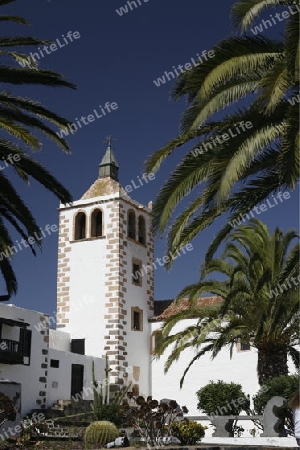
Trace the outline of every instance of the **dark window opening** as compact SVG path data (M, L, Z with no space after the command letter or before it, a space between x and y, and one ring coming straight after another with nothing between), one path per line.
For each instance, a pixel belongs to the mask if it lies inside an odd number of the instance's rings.
M98 210L94 210L96 211L93 211L91 219L91 237L99 237L103 235L103 224L102 211Z
M74 353L82 355L85 355L85 339L72 339L71 342L71 352Z
M20 330L20 340L19 344L20 352L21 354L22 352L23 356L30 357L31 355L31 342L32 332L33 331L22 328Z
M242 351L246 351L250 350L250 344L246 343L241 343L240 346L240 350Z
M134 263L133 264L132 273L133 279L133 283L140 286L141 284L141 275L140 271L141 267L140 264Z
M140 216L138 219L138 242L144 245L146 244L146 226L144 217Z
M50 367L55 368L59 368L59 360L57 360L51 359L50 362Z
M128 237L132 239L135 239L136 235L135 222L135 213L132 211L131 210L128 214Z
M140 330L141 328L141 314L139 312L135 311L133 313L133 329L136 330Z
M82 212L81 212L77 214L75 220L75 240L78 240L85 239L86 235L86 217L84 213Z

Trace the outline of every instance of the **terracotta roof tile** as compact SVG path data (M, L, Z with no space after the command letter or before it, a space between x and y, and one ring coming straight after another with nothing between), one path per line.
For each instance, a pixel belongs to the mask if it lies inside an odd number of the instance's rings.
M184 298L178 302L174 300L172 301L168 300L162 301L155 301L154 306L154 310L155 314L151 319L150 317L150 322L162 321L182 311L188 310L189 304L189 298ZM212 296L210 297L203 297L199 298L197 304L197 308L201 309L203 307L212 305L220 303L224 300L219 296ZM163 306L167 306L162 313L160 307L159 303L163 303L162 307Z

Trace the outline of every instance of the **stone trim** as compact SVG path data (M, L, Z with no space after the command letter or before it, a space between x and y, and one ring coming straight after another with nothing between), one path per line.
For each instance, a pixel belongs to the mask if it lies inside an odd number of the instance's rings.
M69 239L71 230L69 230L70 224L69 220L66 220L66 216L61 212L59 219L59 229L58 252L57 282L57 312L56 319L57 323L56 325L57 329L64 328L69 323L69 319L67 317L70 306L70 259L67 253L71 251L71 247ZM73 226L74 224L74 215L73 217Z
M79 243L87 241L91 241L101 239L105 239L108 237L105 235L101 236L93 237L90 237L78 240L71 240L69 241L71 245L72 244Z
M151 215L151 210L145 206L134 200L129 197L125 197L119 195L115 197L112 196L112 197L108 199L92 201L88 202L87 200L82 200L79 204L79 201L77 205L73 203L74 204L66 206L64 205L58 208L58 211L62 211L76 209L81 207L83 208L94 205L107 203L119 201L127 204L130 205L135 208L140 208L140 206L142 206L142 210L147 213Z

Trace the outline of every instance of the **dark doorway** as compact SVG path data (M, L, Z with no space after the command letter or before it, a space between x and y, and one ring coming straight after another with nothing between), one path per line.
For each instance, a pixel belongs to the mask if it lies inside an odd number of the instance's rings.
M77 394L82 393L83 388L83 384L84 366L82 365L76 364L72 364L71 379L71 397L75 397L76 395Z

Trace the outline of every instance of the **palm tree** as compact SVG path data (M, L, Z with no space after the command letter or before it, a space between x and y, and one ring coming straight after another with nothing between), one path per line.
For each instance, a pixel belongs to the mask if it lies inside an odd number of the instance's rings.
M248 225L239 226L227 236L225 249L221 258L211 260L202 268L202 278L199 282L184 289L178 296L178 302L187 297L189 298L189 307L166 320L160 331L156 356L160 355L171 345L172 349L165 366L166 371L185 349L191 347L196 349L196 354L186 369L181 380L181 387L185 376L192 364L209 351L214 359L223 347L229 347L231 355L235 345L240 342L248 343L258 351L257 373L260 385L272 377L288 374L287 355L291 356L295 364L299 367L299 354L295 347L299 342L299 278L295 278L299 273L299 243L289 246L297 236L292 229L285 234L277 227L271 236L267 227L260 221L252 219ZM223 302L218 302L204 308L199 308L199 295L209 291L223 298ZM173 327L180 321L191 318L195 319L192 324L182 331L172 334ZM223 282L206 276L216 271L226 277Z
M38 134L42 133L53 141L65 151L70 152L67 142L58 136L48 123L53 124L61 128L67 125L68 121L46 108L38 102L26 97L14 96L10 91L0 90L0 127L2 131L0 138L0 159L5 161L5 165L12 165L15 173L28 184L31 177L55 194L61 202L66 203L71 202L71 194L48 171L29 154L27 149L34 151L42 150L42 143ZM4 256L9 254L9 249L14 245L8 225L12 226L28 243L34 255L35 253L34 247L27 241L31 237L40 236L40 230L32 214L19 195L11 182L1 169L0 181L0 269L4 278L8 295L0 297L0 300L5 300L17 291L17 281L9 257ZM0 82L12 85L43 85L53 87L58 87L62 86L76 88L73 84L64 79L62 75L49 70L39 69L34 61L28 61L27 55L17 52L14 48L40 45L50 43L27 36L0 37L0 53L3 62L0 66ZM10 21L22 24L29 24L26 20L17 16L0 16L0 21ZM0 0L0 6L10 3L16 0ZM24 67L16 66L16 62L24 62L25 60L29 63ZM40 245L39 239L36 244Z
M146 163L146 171L157 171L162 162L177 148L187 143L193 143L192 149L186 154L160 190L153 209L153 222L155 231L164 232L168 226L168 252L177 250L193 239L196 235L222 215L232 214L228 220L233 221L241 214L245 214L272 194L284 189L294 189L299 175L299 134L298 105L294 98L299 89L299 13L291 15L286 22L284 38L280 41L274 41L263 37L246 34L225 39L214 48L215 57L180 75L173 91L173 99L178 99L187 95L188 107L181 122L181 134L150 157ZM240 0L231 9L236 28L240 27L243 34L265 8L283 5L295 6L293 0ZM191 192L195 190L195 199L172 221L173 209ZM242 99L248 104L243 107L214 121L215 114ZM208 253L209 258L223 238L232 229L228 222L219 233Z

